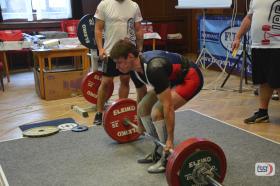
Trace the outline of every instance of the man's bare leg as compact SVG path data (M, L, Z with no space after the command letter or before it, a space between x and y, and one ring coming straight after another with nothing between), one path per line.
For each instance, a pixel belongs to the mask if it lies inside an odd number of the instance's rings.
M260 109L268 109L269 102L273 93L273 89L266 83L267 84L262 84L258 87L260 88L259 93L260 94L259 97L259 101Z
M156 95L154 91L149 91L138 104L137 112L139 124L139 132L143 132L144 130L152 136L156 138L158 138L155 127L154 126L152 122L151 113L152 108L153 106L157 101L158 100ZM151 163L156 162L159 158L160 160L160 154L158 151L158 145L156 145L154 150L150 153L146 155L146 156L137 160L138 163Z
M163 112L163 107L160 101L157 101L153 108L152 107L152 112L151 114L154 126L155 126L156 132L161 143L165 144L168 136L167 131L165 119ZM155 164L149 167L148 170L149 173L160 173L165 171L166 164L167 158L168 153L167 155L165 152L162 152L162 156L160 160ZM172 102L174 106L174 110L176 110L182 106L187 103L187 100L182 97L174 90L172 90L171 93ZM163 151L162 147L161 150Z
M94 123L96 125L101 125L102 123L102 114L104 109L104 105L107 100L107 94L110 89L110 86L113 86L113 77L104 76L103 74L101 81L101 83L98 89L97 109L97 112L95 116Z

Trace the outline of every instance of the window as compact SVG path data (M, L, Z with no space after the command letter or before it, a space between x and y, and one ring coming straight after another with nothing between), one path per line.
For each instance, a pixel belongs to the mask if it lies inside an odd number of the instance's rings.
M33 20L32 11L31 0L0 0L1 4L2 14L3 20L12 19L22 19Z
M32 3L33 11L36 12L37 18L37 20L46 19L59 19L70 18L72 17L71 2L70 0L32 0Z
M3 20L14 19L26 19L29 21L47 19L61 19L70 18L72 17L71 0L0 0L1 4L2 14Z

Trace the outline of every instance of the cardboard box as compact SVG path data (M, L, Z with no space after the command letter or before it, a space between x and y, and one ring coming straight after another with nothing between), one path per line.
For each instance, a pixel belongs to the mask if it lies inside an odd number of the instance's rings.
M48 100L53 100L67 98L76 96L81 94L81 88L80 90L82 80L83 78L87 73L86 71L80 70L68 70L64 69L62 70L48 71L44 71L44 77L45 99ZM40 94L39 79L39 70L34 69L34 73L35 85L36 91L39 96L42 97Z

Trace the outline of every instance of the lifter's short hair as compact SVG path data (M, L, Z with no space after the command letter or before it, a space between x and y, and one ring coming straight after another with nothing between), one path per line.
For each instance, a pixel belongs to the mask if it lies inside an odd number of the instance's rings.
M130 42L131 41L125 40L119 40L113 47L111 50L110 55L111 58L113 59L117 59L122 57L126 59L127 59L129 53L131 53L136 57L138 57L139 53L139 52L135 46L135 45Z

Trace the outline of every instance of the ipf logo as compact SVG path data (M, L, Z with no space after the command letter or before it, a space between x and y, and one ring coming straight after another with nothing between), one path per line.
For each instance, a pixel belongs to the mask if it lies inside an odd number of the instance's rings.
M255 172L256 176L274 176L275 174L275 164L273 163L256 163L255 166Z

